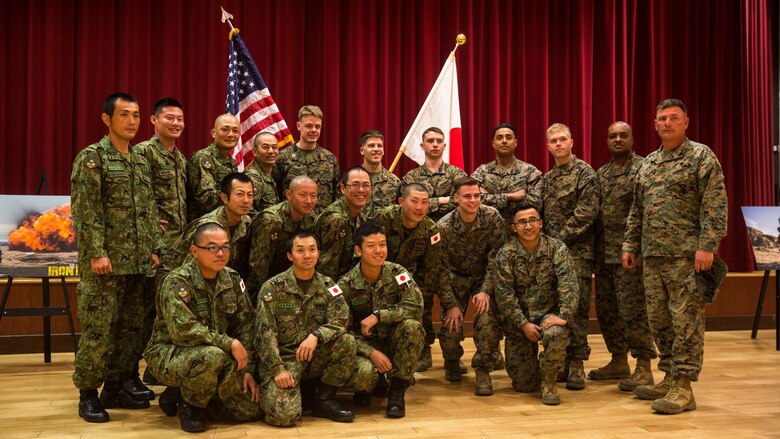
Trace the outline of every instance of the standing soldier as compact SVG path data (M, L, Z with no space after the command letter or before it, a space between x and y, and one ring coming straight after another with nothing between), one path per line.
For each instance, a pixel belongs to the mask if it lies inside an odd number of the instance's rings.
M521 201L535 206L541 209L541 199L540 186L542 174L536 167L515 157L515 152L517 145L517 136L515 127L508 123L501 123L493 129L492 145L496 153L496 160L479 166L472 175L479 183L486 193L483 197L483 204L494 207L500 211L508 228L512 221L512 217L517 206Z
M542 403L546 405L556 405L560 403L556 384L557 376L563 369L569 337L569 324L576 313L578 289L575 269L567 248L560 240L540 234L542 223L541 215L532 205L520 205L511 226L518 238L511 241L498 252L492 273L495 286L496 301L506 336L505 345L506 367L514 389L519 392L537 392L541 386ZM539 341L544 346L544 353L538 354Z
M226 175L238 170L235 161L231 155L231 151L237 144L240 138L240 124L237 118L231 114L223 114L216 118L214 127L211 132L214 141L207 148L194 152L189 158L187 167L188 183L188 219L192 221L213 210L220 206L219 191L219 184Z
M317 142L320 136L323 120L323 112L319 107L312 105L305 105L298 111L298 121L296 125L301 134L299 141L281 152L273 170L273 175L280 193L288 189L293 179L298 176L308 176L316 182L318 190L317 203L315 209L316 213L320 213L337 198L339 184L339 166L336 158L331 152L320 146Z
M311 232L299 231L289 240L287 257L292 261L292 268L273 277L263 284L257 313L255 347L257 351L263 382L261 398L266 422L275 426L292 426L301 415L301 380L317 380L317 392L314 404L314 415L338 422L351 422L354 418L353 412L342 407L335 399L336 390L347 383L353 371L356 352L355 339L345 331L349 318L349 308L340 289L330 278L314 271L319 255L316 237Z
M628 219L623 246L622 262L625 268L635 269L640 248L644 263L644 282L650 326L655 335L662 361L671 352L671 369L660 384L635 387L634 394L643 399L655 399L652 409L664 413L676 413L697 408L690 381L697 381L703 362L704 314L705 299L698 291L695 274L710 270L719 244L727 233L727 196L722 169L717 157L707 146L688 139L686 133L689 121L685 104L677 99L664 99L656 108L655 126L663 145L646 158L638 172L633 204Z
M254 357L251 352L253 339L254 313L242 279L234 270L226 267L231 251L231 245L226 231L218 223L206 223L199 226L193 235L190 248L191 260L172 271L161 284L158 312L153 335L144 354L152 373L168 388L160 395L159 405L167 416L179 415L182 430L188 432L205 432L204 411L214 417L226 417L232 420L245 421L259 418L262 413L259 402L259 390L254 378Z
M256 212L260 212L265 209L278 203L279 202L278 193L275 182L272 176L272 169L279 155L278 142L274 134L267 132L261 132L255 136L253 143L254 160L250 166L244 171L252 180L255 191L255 195L253 199L253 206Z
M372 210L376 211L385 207L396 203L402 181L393 173L383 167L382 162L384 155L384 137L381 131L377 130L369 130L360 135L360 153L363 158L362 167L366 169L369 173L372 188L371 205Z
M584 389L586 385L583 361L589 359L590 349L587 341L590 300L592 289L592 272L595 247L594 223L598 215L601 198L598 178L592 167L572 154L573 141L569 127L563 124L557 123L549 127L546 134L548 149L557 164L543 176L542 189L544 212L544 234L559 239L567 246L576 269L579 288L579 302L570 322L570 343L567 349L567 361L560 381L566 381L566 388L572 390Z
M621 379L619 389L631 392L636 386L655 383L649 361L657 356L648 322L644 290L640 273L622 268L621 258L623 238L627 219L633 199L636 174L644 159L632 151L634 140L631 127L626 122L618 121L609 126L607 144L613 159L597 171L603 195L600 213L596 223L596 257L595 261L596 303L596 312L604 339L612 358L606 366L590 371L589 378L594 380ZM628 350L637 360L636 370L631 377L627 357Z
M340 190L344 196L326 208L319 216L315 224L315 232L321 241L320 257L317 268L320 273L336 279L345 274L355 265L352 237L355 230L369 218L369 205L372 189L369 174L364 168L357 166L346 171L342 177Z
M106 98L103 108L102 121L108 128L108 135L95 144L88 146L75 158L71 179L71 201L74 224L78 235L78 260L81 279L78 286L78 312L82 330L74 364L73 383L80 390L79 415L89 422L108 422L109 418L106 408L149 408L148 396L133 394L137 378L132 375L144 342L139 335L142 329L144 277L159 263L153 251L159 237L157 209L152 189L151 172L148 161L129 145L137 132L140 120L139 107L135 97L124 93L115 93ZM103 389L98 399L97 389L102 383Z
M446 147L443 131L436 127L430 127L423 132L421 146L425 155L425 163L419 167L408 172L402 179L403 186L415 183L423 185L429 194L429 211L428 216L436 222L447 213L455 208L450 198L454 193L453 186L455 179L468 176L464 171L443 161L443 154Z
M405 416L405 391L414 380L416 364L423 347L424 331L420 322L423 307L422 294L414 281L403 266L386 261L387 244L383 226L369 222L358 227L353 236L354 250L362 260L339 281L351 312L351 327L357 344L357 381L376 383L376 372L387 374L391 381L386 412L389 418L400 418ZM366 407L370 405L371 394L365 392L373 387L369 384L362 387L362 391L356 392L354 400L356 405Z
M161 223L165 230L155 248L155 253L161 261L165 258L163 254L183 234L187 224L186 185L186 159L176 145L176 141L181 137L185 126L182 104L172 97L166 97L157 101L153 108L151 119L155 133L150 140L138 144L135 148L138 153L145 157L150 166L154 195ZM155 316L156 300L155 272L151 272L146 278L144 290L144 323L142 339L149 340ZM151 374L145 371L143 380L154 384ZM139 382L139 389L144 390L144 386ZM153 392L147 389L151 397Z
M496 209L481 204L481 195L478 181L470 177L463 177L454 182L456 209L437 222L442 237L441 246L446 259L453 292L458 301L461 314L465 316L469 301L475 306L474 340L477 350L472 359L472 365L476 373L476 395L486 396L494 394L489 374L490 370L504 368L500 350L501 330L493 297L492 282L486 275L498 251L506 242L506 227L500 213ZM453 328L451 323L443 322L439 337L445 364L445 379L458 382L461 378L459 361L464 353L460 343L464 338L462 324Z

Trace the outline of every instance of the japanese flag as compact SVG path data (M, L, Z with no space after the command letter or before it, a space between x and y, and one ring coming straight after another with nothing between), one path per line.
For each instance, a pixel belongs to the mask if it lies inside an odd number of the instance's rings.
M438 243L441 239L440 233L436 233L435 235L431 236L430 241L432 245Z
M407 283L411 279L410 275L406 272L403 272L395 277L396 281L400 285Z
M331 295L331 296L335 297L343 293L343 292L338 285L334 285L328 289L328 291Z

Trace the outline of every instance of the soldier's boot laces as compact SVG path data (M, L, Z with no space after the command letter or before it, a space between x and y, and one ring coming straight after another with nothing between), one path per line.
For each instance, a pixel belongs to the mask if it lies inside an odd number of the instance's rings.
M178 406L181 400L180 393L180 389L177 387L167 387L160 395L158 402L159 408L164 412L166 416L171 417L176 415L177 413Z
M202 409L191 405L182 400L178 407L179 416L181 429L186 432L195 433L205 431L205 423Z
M88 390L80 390L79 407L79 416L88 422L97 423L108 422L110 419L100 400L96 389L92 389Z
M392 418L401 418L405 416L405 393L409 385L408 382L394 376L391 381L388 398L386 413L387 417Z
M461 381L462 375L459 366L459 360L445 360L445 366L444 364L445 372L445 379L452 382L456 382Z
M129 378L127 378L121 382L122 387L129 393L130 393L135 400L145 400L149 401L155 399L155 394L152 390L145 386L138 375L134 374Z
M663 397L668 394L671 388L672 380L671 373L667 371L662 382L656 384L642 385L638 386L633 390L633 394L640 399L647 400L654 400Z
M691 386L691 381L689 377L682 375L678 375L673 381L669 393L662 398L656 399L652 405L652 409L658 412L669 414L678 414L684 411L692 411L697 409L695 398Z
M585 376L583 362L582 360L574 359L569 362L569 371L568 376L566 382L566 388L570 390L581 390L586 388L585 380Z
M482 396L489 396L494 394L493 390L492 381L488 371L484 369L479 368L475 370L476 378L476 382L475 395Z
M546 405L560 405L560 400L559 396L557 392L557 382L555 375L551 375L544 378L541 385L541 395L542 403Z
M106 381L100 395L100 400L104 408L146 409L150 407L150 404L148 400L138 400L117 381Z
M601 380L622 379L629 378L631 371L627 359L627 353L622 353L614 354L613 352L611 360L608 364L600 368L594 369L589 372L588 377L592 380Z
M337 387L326 384L320 381L317 388L317 394L315 400L314 417L326 418L336 422L352 422L354 419L354 413L340 405L335 399Z
M426 345L423 349L417 362L416 368L416 372L422 372L427 370L432 367L432 353L430 345Z
M631 377L620 380L618 386L621 391L632 391L637 387L641 385L650 385L654 384L654 378L652 372L649 358L638 358L636 368Z

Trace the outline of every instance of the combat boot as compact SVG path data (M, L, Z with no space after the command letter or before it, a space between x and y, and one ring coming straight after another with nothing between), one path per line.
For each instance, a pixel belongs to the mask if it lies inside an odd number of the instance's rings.
M408 382L394 376L391 381L386 412L387 417L392 418L401 418L405 416L405 392L409 385Z
M108 422L110 419L100 400L96 389L91 389L89 390L80 390L79 407L78 411L80 416L87 422L97 423Z
M462 380L462 375L459 366L459 360L445 360L445 379L452 382L458 382Z
M373 397L383 398L387 398L389 389L388 383L385 377L385 374L379 374L377 384L371 393Z
M468 370L466 365L461 361L458 362L459 369L462 375L467 373Z
M205 431L205 423L202 409L191 405L182 400L178 407L179 416L181 429L186 432L193 433L201 432Z
M575 359L569 362L569 371L566 382L566 389L571 390L580 390L585 389L586 385L585 380L585 376L583 362L584 361Z
M155 394L153 391L143 384L138 374L134 374L129 378L127 378L121 382L122 387L136 400L145 400L147 401L154 400Z
M352 422L354 418L354 412L344 408L337 402L335 398L337 387L326 384L320 381L317 387L317 394L315 400L315 405L313 413L315 417L326 418L336 422Z
M158 401L158 404L161 410L169 417L175 416L177 412L178 406L181 400L180 391L179 387L167 387L161 394Z
M122 386L120 382L114 381L106 381L100 395L100 400L104 408L146 409L150 407L150 404L148 400L140 400L136 399Z
M668 394L671 388L672 381L671 372L667 372L661 382L657 384L643 385L638 386L633 390L633 394L640 399L647 400L654 400L660 398L662 398Z
M637 387L641 385L650 385L654 384L654 378L652 372L649 358L638 358L635 370L631 377L620 380L618 386L621 391L632 391Z
M541 395L542 403L546 405L560 405L560 400L559 396L557 392L557 384L556 375L552 374L544 376L541 386Z
M669 393L662 398L655 400L652 405L652 409L658 412L670 414L678 414L684 411L692 411L697 409L695 398L691 386L691 381L689 377L683 375L679 375L673 380Z
M629 366L626 353L613 353L611 360L607 365L590 371L588 375L589 379L594 380L600 380L623 379L628 378L631 374L630 366Z
M475 395L482 396L489 396L494 394L493 390L492 381L488 371L484 369L478 368L475 370L476 378L476 382Z
M427 370L432 367L432 353L430 345L425 345L423 349L417 362L416 368L416 372L422 372Z

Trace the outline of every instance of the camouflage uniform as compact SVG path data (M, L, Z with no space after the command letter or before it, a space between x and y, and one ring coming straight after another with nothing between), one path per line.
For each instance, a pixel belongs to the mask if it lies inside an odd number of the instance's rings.
M615 354L624 354L630 351L635 358L655 359L656 353L649 326L644 292L641 275L635 271L624 269L622 265L622 244L626 222L633 200L633 194L637 171L644 159L632 152L627 162L621 167L615 167L612 160L597 171L603 195L600 212L596 224L596 257L595 261L596 311L601 331L609 352Z
M417 361L423 348L424 331L420 322L423 308L422 294L414 280L410 277L405 268L395 263L385 262L378 281L371 285L364 277L359 263L339 280L339 286L343 289L345 298L350 308L351 314L350 327L357 343L357 372L351 380L351 387L357 391L370 391L377 380L377 371L370 359L370 353L376 349L385 354L392 361L392 368L388 373L389 378L397 377L412 384ZM363 336L360 330L362 320L371 315L374 310L379 310L379 323L372 328L372 335L368 337Z
M672 376L685 375L693 381L697 381L703 360L704 314L705 299L698 292L695 274L695 252L700 249L714 253L727 231L727 196L721 164L708 146L686 139L680 146L668 152L661 148L648 156L638 171L633 204L628 218L622 251L639 255L640 245L644 263L644 282L650 326L658 344L662 362L670 352Z
M260 295L262 299L258 305L255 346L258 356L260 368L259 374L263 382L261 398L268 424L279 426L290 426L301 414L300 380L319 379L327 385L339 387L346 384L353 372L356 350L355 339L345 331L349 318L349 308L342 293L329 291L335 284L326 276L316 273L306 294L300 289L292 267L286 271L273 277L263 284ZM311 361L297 361L295 353L299 346L314 330L320 330L321 336ZM284 371L290 372L295 382L294 388L284 389L277 386L273 377Z
M418 183L423 185L428 191L430 199L429 210L428 216L433 220L437 221L455 208L455 204L451 201L445 205L439 205L437 197L451 197L454 193L454 181L467 175L463 170L447 163L442 163L441 167L436 171L430 171L425 164L408 172L402 179L402 184L407 185L413 183Z
M350 211L344 196L323 210L317 219L314 228L315 232L320 240L320 256L317 266L317 271L331 278L337 278L347 273L357 262L354 253L354 247L352 236L355 229L367 221L369 206L365 206L355 218L351 218Z
M158 215L153 193L150 167L147 161L132 148L127 156L117 151L106 136L97 143L86 147L74 160L71 178L71 201L73 222L78 235L78 261L81 278L78 288L78 317L82 327L73 376L74 385L81 390L97 389L104 381L118 381L130 377L145 343L138 335L142 330L143 308L142 299L145 274L150 272L154 247L159 238ZM95 274L91 268L91 258L109 257L113 269L112 273L103 275Z
M561 240L568 247L576 270L579 287L579 301L576 312L569 323L571 342L567 350L567 360L588 360L590 352L587 339L590 302L592 287L592 272L595 249L595 221L598 215L601 199L601 193L597 176L592 167L574 155L566 165L556 166L544 175L542 181L542 191L544 211L543 233Z
M372 188L371 207L375 211L390 205L396 204L400 193L401 179L384 167L379 173L369 173Z
M497 252L506 242L505 225L500 213L494 208L482 205L479 209L476 220L469 224L463 222L457 210L445 215L437 224L441 234L442 251L447 260L452 288L461 312L465 316L471 296L483 292L491 296L489 312L475 315L474 328L474 341L477 350L472 359L472 367L490 371L496 362L500 362L500 341L503 337L497 315L492 280L486 276ZM456 332L450 332L443 326L438 334L444 360L459 360L464 353L460 343L464 338L462 323Z
M274 166L272 173L281 197L285 196L284 191L289 188L290 183L296 176L305 175L311 178L317 183L318 195L315 213L321 212L339 196L339 186L340 172L336 157L329 151L318 145L311 152L302 149L296 144L281 150L277 161Z
M256 295L261 285L271 277L287 270L292 265L287 257L286 241L298 231L314 231L315 219L313 215L305 216L300 223L293 222L288 200L262 211L253 219L251 227L251 247L249 257L250 272L248 284L249 282L250 297L257 303Z
M535 166L520 160L516 159L510 168L504 168L499 165L498 160L481 165L473 172L472 177L478 181L481 187L488 192L483 197L482 202L486 205L494 207L500 211L507 226L507 233L511 233L509 226L513 221L513 216L519 203L507 199L506 194L522 189L526 191L526 197L524 202L532 205L541 211L542 207L541 203L542 197L540 193L542 174Z
M213 142L206 148L195 152L190 156L187 164L188 186L188 219L192 221L219 207L222 203L219 197L221 180L231 172L237 172L237 167L233 158L224 156Z
M173 269L193 259L190 253L190 248L194 234L200 226L209 223L217 223L227 232L231 248L230 255L227 266L238 272L243 279L249 275L249 267L248 262L251 238L249 234L251 221L249 215L243 215L235 227L229 227L227 213L223 205L188 224L186 232L166 251L157 275L158 284L162 282L163 277Z
M143 355L154 376L164 385L180 388L182 398L188 404L226 415L235 420L250 420L259 418L262 414L261 406L251 400L251 396L243 392L244 373L254 373L254 356L252 352L254 333L254 314L241 277L232 269L226 268L219 272L213 284L203 278L196 261L192 260L170 273L161 285L153 334ZM248 352L250 361L245 369L236 370L237 364L231 353L231 343L237 338Z
M557 239L541 235L537 247L530 255L525 249L519 239L514 238L497 253L492 270L497 306L506 336L505 345L506 368L515 389L522 392L538 391L542 375L557 375L563 370L566 354L566 348L569 342L570 325L575 316L579 295L576 275L573 262L565 245ZM545 350L537 359L538 343L530 341L521 328L527 321L539 325L552 315L556 315L568 322L566 326L553 326L543 331L541 342Z
M261 168L256 159L250 166L244 170L244 173L251 178L254 186L255 194L253 200L253 207L256 212L260 212L265 209L279 203L279 199L277 187L272 175L267 173Z
M432 345L437 335L433 330L432 313L434 294L438 294L443 310L448 310L459 305L453 293L442 247L439 243L441 236L435 223L430 219L426 217L413 230L409 231L403 226L401 206L393 205L380 210L374 221L385 227L388 252L387 261L396 263L405 267L416 280L423 294L424 307L422 321L425 332L425 345Z

